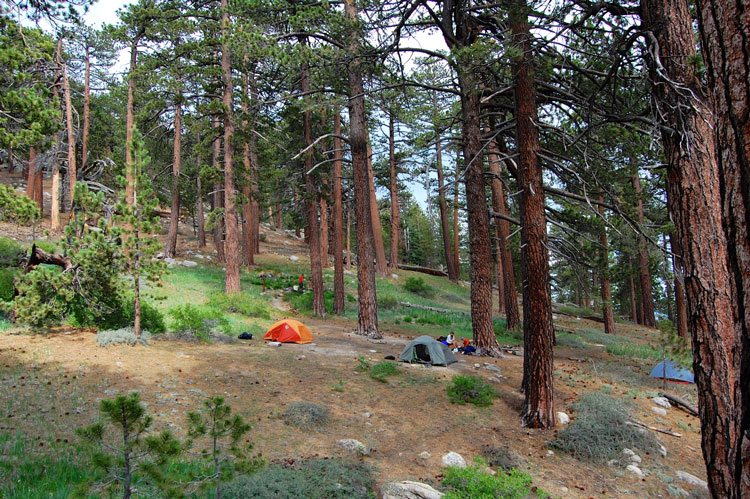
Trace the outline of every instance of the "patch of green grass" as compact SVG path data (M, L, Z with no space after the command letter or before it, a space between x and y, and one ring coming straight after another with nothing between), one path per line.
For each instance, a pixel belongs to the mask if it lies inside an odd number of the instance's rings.
M306 315L312 313L312 303L313 297L311 292L305 291L307 292L299 293L293 292L285 295L285 299L292 307L292 308L298 312ZM324 291L324 297L325 309L328 314L333 314L333 300L334 294L330 291Z
M233 295L228 295L221 291L210 293L208 301L208 306L227 312L240 314L246 316L267 319L271 319L271 307L267 299L261 297L248 292L244 292Z
M361 355L357 357L357 360L358 364L355 368L356 371L361 372L366 372L370 370L372 366L371 361L364 356L362 355Z
M345 388L345 383L341 380L337 380L339 381L331 386L332 390L338 392L344 392Z
M451 382L446 388L448 396L451 402L461 405L469 403L482 407L486 407L491 405L493 401L498 395L497 391L482 378L478 376L466 375L454 375Z
M533 480L529 474L515 469L508 471L501 471L493 475L486 472L486 463L479 458L475 464L466 468L450 467L446 468L443 473L444 478L441 484L444 490L446 499L500 498L517 499L526 499L530 497L549 497L547 493L539 489L532 490Z
M587 343L596 344L609 345L617 343L632 343L633 341L629 338L622 336L611 334L606 334L603 330L591 328L587 328L576 331Z
M396 375L400 373L398 366L395 362L388 361L384 361L377 364L373 365L370 370L369 375L371 378L381 382L386 382L387 377Z
M562 312L569 315L580 316L593 316L598 314L591 309L586 307L581 307L571 304L564 304L556 307Z
M556 340L557 346L564 347L579 349L587 348L587 346L581 338L580 336L564 331L556 331Z
M638 428L628 423L631 416L632 409L620 400L599 392L590 392L585 394L573 406L578 417L566 428L559 432L556 438L549 443L550 447L565 451L577 458L598 462L603 462L619 456L624 448L638 449L647 452L654 452L659 444L650 432L643 432Z
M410 292L421 296L427 298L433 297L435 293L434 289L426 283L422 277L408 277L404 284L404 289Z
M606 346L606 351L611 354L629 358L637 358L649 360L662 360L664 355L661 349L657 349L649 345L630 343L617 343Z

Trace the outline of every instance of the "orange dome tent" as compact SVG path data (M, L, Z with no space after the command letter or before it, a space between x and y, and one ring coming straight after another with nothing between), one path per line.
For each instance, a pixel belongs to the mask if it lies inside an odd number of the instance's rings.
M297 343L299 344L312 342L312 336L309 330L305 325L298 321L293 319L284 319L272 325L264 336L264 340L270 340L285 343Z

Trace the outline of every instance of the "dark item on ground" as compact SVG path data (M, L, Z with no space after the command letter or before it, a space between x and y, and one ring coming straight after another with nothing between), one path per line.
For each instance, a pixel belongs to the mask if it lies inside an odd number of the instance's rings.
M253 334L252 333L244 332L238 336L239 339L246 340L252 340L253 336Z
M385 360L396 360L395 356L391 355L389 355L384 357Z

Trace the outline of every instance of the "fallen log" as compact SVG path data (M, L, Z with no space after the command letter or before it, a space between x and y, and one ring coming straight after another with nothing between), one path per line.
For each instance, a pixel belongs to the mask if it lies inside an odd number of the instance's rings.
M563 311L558 309L552 309L553 314L561 315L565 315L571 317L575 317L589 320L597 322L602 323L604 322L603 318L599 316L589 315L581 315Z
M444 271L427 267L420 266L414 265L403 264L399 264L398 267L399 269L404 270L417 272L424 273L430 275L442 277L447 277L447 273Z
M38 264L46 264L60 266L64 271L72 267L72 263L69 258L46 252L33 244L27 261L24 273L27 273L34 269Z
M663 392L659 392L659 396L666 398L671 401L685 409L688 412L697 417L699 414L697 408L680 397L678 396Z
M426 310L439 313L453 313L458 314L469 315L471 312L464 311L445 309L415 304L412 304L408 302L399 302L399 305L404 307L417 309Z
M666 434L675 437L682 437L682 434L674 432L664 429L650 426L640 421L633 419L634 420L624 422L628 424L650 430Z

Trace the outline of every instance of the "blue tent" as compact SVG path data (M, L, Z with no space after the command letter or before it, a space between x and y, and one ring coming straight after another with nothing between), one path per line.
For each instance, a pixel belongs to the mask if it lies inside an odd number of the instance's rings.
M694 383L694 375L690 370L682 368L676 363L672 361L664 361L657 364L653 369L650 374L651 377L661 379L665 377L667 380ZM665 370L665 363L666 365L666 373Z

